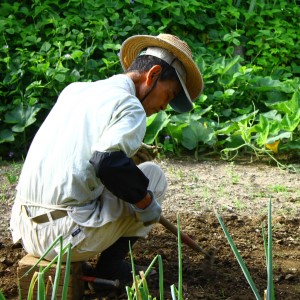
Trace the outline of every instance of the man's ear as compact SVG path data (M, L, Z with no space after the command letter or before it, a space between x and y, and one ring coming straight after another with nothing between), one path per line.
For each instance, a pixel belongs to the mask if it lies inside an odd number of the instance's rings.
M146 85L148 86L152 86L154 84L161 74L162 70L162 67L159 65L155 65L147 72L146 79Z

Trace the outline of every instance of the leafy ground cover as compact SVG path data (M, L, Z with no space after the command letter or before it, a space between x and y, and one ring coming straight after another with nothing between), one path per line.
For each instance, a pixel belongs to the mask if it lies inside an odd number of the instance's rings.
M276 299L292 300L300 298L300 257L299 253L300 239L300 187L299 174L281 170L277 167L261 162L237 161L233 163L222 161L195 161L191 156L179 159L164 159L158 162L166 172L169 183L169 189L164 203L163 214L175 224L177 212L180 216L181 228L206 250L216 247L216 253L214 263L207 265L202 254L196 252L185 245L182 246L183 254L183 281L184 299L255 299L233 254L215 215L214 210L218 211L234 240L262 297L266 286L267 278L261 226L266 226L267 208L270 198L273 206L273 244L274 276ZM16 272L17 262L25 254L19 245L12 245L8 228L8 222L15 189L21 164L7 164L2 162L0 172L1 223L0 228L0 288L8 299L17 299ZM169 286L178 283L177 238L157 223L146 241L138 241L133 250L135 263L148 265L158 253L163 257L165 289L165 299L171 299ZM84 299L127 299L125 292L113 292L108 295L87 293ZM155 274L148 282L152 296L158 296L158 279Z
M111 0L107 1L75 0L62 2L57 0L13 1L3 0L0 4L0 94L1 98L0 109L0 155L6 159L12 156L20 158L25 155L32 138L64 87L75 81L96 81L122 71L119 62L118 53L124 40L133 34L149 34L156 35L161 32L175 34L187 41L203 74L205 86L202 96L197 99L192 114L176 115L170 109L156 117L164 122L159 128L150 119L146 141L160 143L166 150L176 152L179 146L194 151L196 156L205 152L227 149L225 154L243 151L265 152L267 145L271 145L274 152L299 152L300 95L299 90L300 85L299 24L300 5L297 1L284 0L278 1L220 1L195 1Z

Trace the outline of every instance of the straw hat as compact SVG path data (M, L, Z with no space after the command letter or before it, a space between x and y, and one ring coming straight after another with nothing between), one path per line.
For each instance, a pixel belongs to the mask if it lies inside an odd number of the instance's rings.
M202 76L198 67L193 60L191 51L188 45L177 37L170 34L159 34L158 36L144 35L137 35L129 38L123 42L120 52L120 59L123 70L126 71L130 66L137 56L141 54L142 50L149 48L150 50L146 50L146 54L156 56L164 60L170 64L170 60L173 62L172 56L176 58L181 62L178 64L171 64L175 69L183 88L183 92L179 94L176 98L172 100L170 104L175 111L184 112L191 110L193 108L192 101L199 97L203 89L203 81ZM179 64L183 66L183 71L179 66ZM161 47L161 51L157 50Z

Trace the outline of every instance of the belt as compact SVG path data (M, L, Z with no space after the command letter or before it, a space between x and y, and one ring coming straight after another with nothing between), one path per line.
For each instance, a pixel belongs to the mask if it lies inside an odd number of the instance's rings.
M53 221L64 217L68 215L67 211L63 210L57 210L51 211L47 213L34 217L29 217L28 214L26 207L23 204L21 207L23 213L34 222L39 224Z
M62 218L68 215L67 211L60 210L56 210L48 213L31 218L32 221L38 224L49 222Z

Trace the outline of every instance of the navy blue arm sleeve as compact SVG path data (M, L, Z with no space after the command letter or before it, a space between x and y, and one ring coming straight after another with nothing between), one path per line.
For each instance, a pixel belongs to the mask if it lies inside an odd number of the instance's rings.
M124 152L120 151L112 152L101 152L95 151L89 162L93 165L97 176L108 190L121 199L132 204L136 203L146 197L149 180L139 168L134 164L133 160L127 157Z

